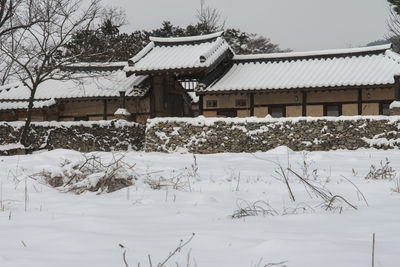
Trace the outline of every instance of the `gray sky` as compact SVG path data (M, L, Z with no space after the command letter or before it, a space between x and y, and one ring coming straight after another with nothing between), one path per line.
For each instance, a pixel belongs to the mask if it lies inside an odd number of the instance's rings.
M238 28L244 31L258 33L269 38L275 43L280 44L281 48L290 48L296 51L300 51L354 47L362 46L369 42L383 38L387 32L386 22L389 16L388 10L389 6L386 0L238 0L208 0L205 4L219 9L227 21L227 26ZM103 4L123 7L126 11L130 24L122 30L128 32L139 29L152 29L161 25L162 21L169 20L178 25L183 26L196 21L195 14L201 0L103 0Z

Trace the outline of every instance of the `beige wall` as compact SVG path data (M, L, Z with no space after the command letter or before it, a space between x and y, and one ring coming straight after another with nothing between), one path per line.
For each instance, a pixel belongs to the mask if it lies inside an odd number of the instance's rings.
M316 117L320 117L323 116L323 105L307 105L306 114L308 116Z
M268 114L268 107L255 107L254 110L254 116L259 117L266 117Z
M353 116L358 115L358 104L343 104L342 107L342 115L345 116Z
M394 88L385 88L381 89L363 89L362 92L362 97L363 101L380 100L394 100L395 98L395 92ZM368 98L368 93L371 96L369 97Z
M231 94L233 95L205 95L203 98L203 109L227 108L249 108L250 106L250 97L247 95L241 94L235 95ZM239 99L245 99L247 105L245 106L240 107L236 107L236 100ZM217 100L217 107L207 107L207 101L210 100Z
M319 103L328 102L326 103L333 102L347 102L352 101L357 102L358 100L358 91L356 90L349 90L345 91L341 90L339 91L322 91L308 92L307 95L307 103Z
M96 121L103 120L103 116L89 116L89 119L87 120L92 121Z
M302 115L302 106L286 106L286 117L301 117Z
M289 104L302 103L302 94L299 92L285 92L283 93L263 93L255 94L254 99L254 104L257 105L281 104ZM296 95L298 99L296 102Z
M66 118L61 118L58 120L63 121L74 121L74 118L72 117L68 117Z
M217 117L217 112L215 111L203 111L203 116L206 117Z
M250 112L251 114L250 110L238 110L237 113L237 117L241 118L250 117Z
M377 103L367 103L362 105L362 115L379 115L379 104Z

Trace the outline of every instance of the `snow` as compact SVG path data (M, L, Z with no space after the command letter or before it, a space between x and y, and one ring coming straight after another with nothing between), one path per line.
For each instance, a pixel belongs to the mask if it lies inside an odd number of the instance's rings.
M195 93L197 92L192 92L188 91L187 93L191 99L193 103L198 103L200 99L200 97Z
M193 155L134 152L125 153L127 162L136 163L134 171L138 179L133 187L104 195L89 193L78 195L61 193L31 179L27 180L26 190L28 194L27 211L24 211L24 176L44 170L60 170L59 164L67 159L77 161L83 158L81 153L65 150L57 150L22 156L0 157L0 265L7 267L39 266L44 267L63 266L123 266L121 244L127 248L126 257L130 266L136 266L140 260L142 266L147 266L147 255L150 254L154 265L166 258L182 239L186 240L195 232L195 238L166 266L186 265L187 254L191 249L192 264L194 257L198 266L216 267L227 266L233 267L254 266L261 260L262 265L286 261L288 266L304 267L315 266L333 267L340 266L362 267L371 265L372 233L376 233L375 266L396 266L400 260L400 241L399 214L400 194L391 192L395 182L383 180L364 180L371 164L379 165L380 161L388 158L396 171L400 171L400 154L398 150L382 150L366 149L354 151L314 152L305 154L280 147L267 153L238 154L197 155L198 175L192 175ZM309 172L318 169L317 182L327 187L335 194L341 194L358 207L357 211L345 206L341 214L314 207L320 202L315 198L310 198L304 187L291 176L290 184L296 197L297 203L290 202L285 184L276 178L277 161L285 167L289 161L293 169L300 171L305 157L309 160ZM232 220L231 216L242 200L250 202L261 200L268 202L279 214L275 216L261 216ZM154 190L144 183L145 176L171 178L181 175L191 181L191 190ZM369 207L355 189L342 175L355 184L365 194ZM314 208L314 212L310 209L298 209L298 214L290 212L300 203ZM110 153L96 153L106 160L111 160L117 155Z
M27 109L28 107L29 102L25 101L11 101L7 102L0 102L0 110L20 109ZM39 108L48 107L52 106L56 104L56 101L53 99L49 99L51 100L38 101L34 101L33 106L33 108Z
M119 109L113 114L117 116L118 115L129 116L132 114L128 112L127 109L123 108L119 108Z
M119 91L127 91L127 96L138 96L142 94L142 90L138 93L135 87L140 85L148 76L134 76L126 77L126 73L122 70L117 71L81 73L74 73L70 79L64 80L49 80L44 82L39 86L35 95L35 100L44 100L68 98L97 97L119 97ZM17 87L13 87L8 90L0 90L0 101L9 100L8 103L17 100L28 100L30 95L30 90L21 83Z
M348 116L330 117L326 116L322 117L298 117L278 118L274 118L268 115L263 118L254 117L238 118L207 118L203 116L199 116L194 118L179 118L173 117L155 118L147 120L147 129L153 127L157 124L162 123L174 122L181 123L185 123L189 125L200 126L210 126L215 124L218 122L224 122L228 124L235 124L258 123L288 123L286 122L296 123L300 121L305 121L309 122L322 120L327 121L344 121L367 120L382 120L386 121L391 124L399 123L400 119L400 116L385 116L381 115L367 116Z
M297 52L275 53L262 54L246 55L235 55L233 59L236 60L243 60L266 59L290 58L301 57L324 56L330 56L347 54L358 53L376 52L389 50L393 46L390 44L386 44L384 45L372 46L368 47L352 48L343 49L325 50L321 50L301 52Z
M390 105L390 109L396 108L400 108L400 101L393 101Z
M10 144L0 145L0 151L6 151L16 149L21 149L26 148L20 143L12 143Z
M365 54L355 54L351 56L341 57L330 56L310 58L296 58L280 59L280 55L260 56L263 60L255 62L246 60L258 58L257 55L245 56L236 56L240 60L236 60L230 70L222 77L205 89L205 91L257 90L271 90L288 89L332 87L377 85L381 85L394 84L394 76L400 74L400 57L390 50L385 51L383 49L380 53L371 55ZM344 53L351 50L345 50Z
M188 42L201 41L213 39L220 37L224 34L224 31L219 31L221 32L216 32L211 34L194 36L182 37L163 38L161 37L150 37L150 40L155 42L168 43Z
M222 38L215 35L213 38L208 37L206 38L201 36L177 38L157 38L146 46L146 47L130 60L131 66L127 66L123 69L128 72L134 72L149 71L194 68L205 68L209 67L224 55L226 51L231 50L231 49L227 42ZM199 59L202 57L206 58L204 62ZM195 43L189 43L195 41Z
M127 62L123 61L124 62L79 62L66 64L67 67L105 67L120 67L122 68L127 65Z
M102 127L113 125L113 127L120 128L130 126L135 126L142 127L142 125L138 123L134 122L129 122L125 120L101 120L99 121L69 121L61 122L55 121L33 122L31 124L40 126L45 127L62 127L81 126L90 127L94 125L98 125ZM0 125L8 125L14 128L19 128L24 126L25 122L21 121L4 122L0 121Z

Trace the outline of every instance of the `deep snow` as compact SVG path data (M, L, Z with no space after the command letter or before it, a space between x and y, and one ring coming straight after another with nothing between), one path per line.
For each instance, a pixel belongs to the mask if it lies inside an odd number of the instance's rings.
M385 151L372 150L317 152L308 153L306 157L312 162L309 173L318 168L318 181L335 193L341 194L358 207L357 211L345 206L342 213L325 211L319 208L305 213L282 215L284 208L292 208L301 203L314 207L321 201L315 198L311 199L301 184L291 175L291 183L297 202L291 203L285 183L275 178L278 161L286 168L288 160L292 168L301 173L303 153L290 151L286 148L281 147L266 153L239 154L197 155L199 177L190 176L194 160L192 155L133 152L126 153L126 161L136 164L135 173L139 179L134 186L111 194L97 195L93 193L78 195L62 193L30 179L27 182L28 201L27 212L24 211L24 179L27 175L45 170L58 169L63 159L78 160L83 156L76 151L58 150L24 156L0 157L0 201L4 208L0 212L0 266L14 267L35 266L41 267L66 266L123 266L121 243L127 248L126 256L130 266L136 266L140 260L142 266L147 266L147 255L151 254L154 266L168 256L181 240L189 238L192 232L196 234L192 242L169 262L173 267L177 261L184 267L189 249L198 266L217 267L256 266L260 259L263 264L287 261L286 266L362 267L371 265L372 233L376 233L376 266L398 266L400 259L400 194L393 193L394 181L364 180L371 164L378 164L387 157L394 169L400 171L400 154L398 150ZM240 199L250 201L265 200L281 214L277 216L265 216L231 219ZM158 177L189 176L192 191L166 189L154 190L142 182L147 176ZM359 187L367 199L368 207L351 184L340 175L347 177ZM105 159L112 159L112 153L97 153Z

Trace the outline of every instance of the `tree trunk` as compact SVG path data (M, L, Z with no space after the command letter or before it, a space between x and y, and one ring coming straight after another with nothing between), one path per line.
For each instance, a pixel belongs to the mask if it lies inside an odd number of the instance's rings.
M30 128L32 117L32 112L34 100L34 98L36 90L36 86L34 86L31 90L26 117L26 119L22 134L21 133L20 143L25 146L23 147L28 147L31 145L28 139L28 136Z

